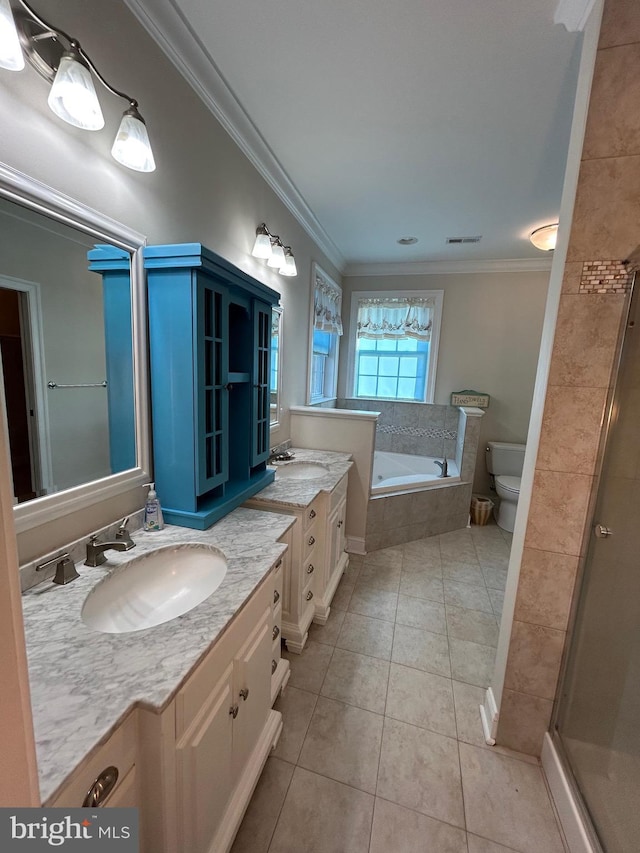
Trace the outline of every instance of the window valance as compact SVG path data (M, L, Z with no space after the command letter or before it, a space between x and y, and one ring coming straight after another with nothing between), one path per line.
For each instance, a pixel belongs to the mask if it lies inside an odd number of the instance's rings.
M430 341L435 303L434 297L404 297L399 299L377 298L360 299L358 303L357 326L357 337L368 339L395 339L401 337L408 337L423 341Z
M314 328L320 331L331 332L339 335L343 335L343 329L341 315L342 293L339 287L317 272L315 277L314 290Z

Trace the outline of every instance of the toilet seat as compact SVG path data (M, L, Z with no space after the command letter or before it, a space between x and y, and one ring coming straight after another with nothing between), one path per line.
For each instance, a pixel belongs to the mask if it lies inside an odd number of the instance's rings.
M497 475L495 478L496 486L501 488L504 492L511 493L515 495L519 495L521 484L521 478L519 477L507 475Z

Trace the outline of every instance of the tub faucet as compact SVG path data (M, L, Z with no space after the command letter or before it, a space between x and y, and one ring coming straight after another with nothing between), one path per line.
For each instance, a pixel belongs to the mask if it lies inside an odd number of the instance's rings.
M119 551L126 551L136 546L132 539L99 542L96 536L92 536L86 546L86 559L84 565L94 567L101 565L107 561L104 551L111 549Z
M448 464L446 456L445 456L442 462L438 460L434 460L435 464L441 469L441 473L439 474L439 478L444 478L448 477Z

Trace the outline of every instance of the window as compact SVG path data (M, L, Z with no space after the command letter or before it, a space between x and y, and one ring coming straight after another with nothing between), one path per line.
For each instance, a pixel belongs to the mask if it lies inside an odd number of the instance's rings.
M350 366L354 398L383 399L423 402L433 401L443 291L407 291L403 292L354 292L352 296Z
M341 307L342 294L340 287L325 274L315 263L313 269L313 296L309 380L309 402L312 404L336 398L337 392L337 374L339 338L342 334Z

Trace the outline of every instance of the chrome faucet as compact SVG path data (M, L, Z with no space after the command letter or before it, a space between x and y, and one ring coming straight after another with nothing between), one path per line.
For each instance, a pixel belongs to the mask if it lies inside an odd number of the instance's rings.
M448 464L446 455L441 463L439 460L434 460L435 464L441 469L441 473L439 474L439 478L444 478L448 477Z
M289 450L281 450L270 454L267 461L267 464L271 464L273 462L289 461L295 458L295 453Z
M111 549L118 551L126 551L136 546L128 534L125 527L126 538L122 537L118 538L122 530L122 525L114 541L98 541L97 536L92 536L86 546L86 559L84 565L94 567L104 564L107 559L104 552Z
M52 580L54 584L64 585L74 580L80 576L76 571L74 563L69 554L65 552L43 563L36 566L36 571L43 571L55 566L56 570L55 575Z

